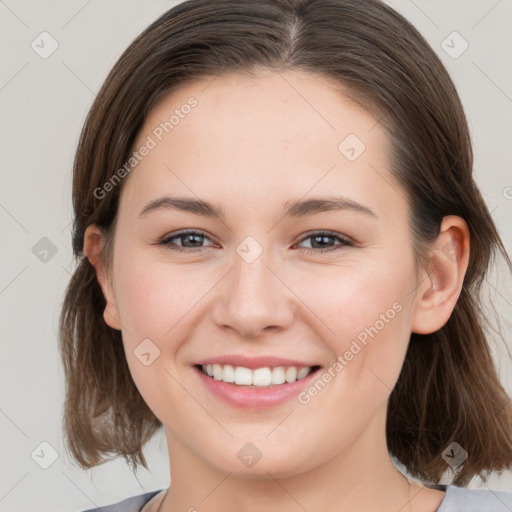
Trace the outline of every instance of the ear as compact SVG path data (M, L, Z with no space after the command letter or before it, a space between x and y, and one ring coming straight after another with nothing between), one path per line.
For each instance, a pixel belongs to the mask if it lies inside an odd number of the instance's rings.
M417 288L415 309L411 328L413 332L420 334L430 334L442 328L448 320L460 295L469 260L470 236L466 222L458 216L445 216L441 224L439 235L431 246L428 266L420 277L420 283Z
M104 242L104 233L95 225L91 225L87 227L84 236L84 252L88 259L95 269L98 281L102 290L106 303L103 315L105 322L111 327L118 330L122 329L113 288L105 263L101 257L100 252Z

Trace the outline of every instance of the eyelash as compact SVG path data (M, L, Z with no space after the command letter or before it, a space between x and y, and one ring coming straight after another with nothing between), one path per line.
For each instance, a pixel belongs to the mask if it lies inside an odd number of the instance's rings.
M337 246L325 249L313 248L300 248L307 254L317 254L335 251L347 246L353 246L353 243L349 240L333 232L320 230L310 233L297 243L301 243L311 238L318 237L330 237L338 240L341 244ZM176 239L184 238L189 235L198 235L208 238L207 234L201 231L195 230L185 230L172 235L164 237L155 244L158 246L168 248L179 253L196 253L205 247L191 248L185 248L178 246L173 246L171 242Z

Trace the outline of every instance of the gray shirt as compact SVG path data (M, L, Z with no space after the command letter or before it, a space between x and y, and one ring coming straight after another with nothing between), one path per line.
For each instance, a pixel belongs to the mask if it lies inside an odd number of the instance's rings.
M487 489L472 489L462 488L450 485L446 486L441 485L437 486L429 486L436 489L446 491L445 497L436 512L512 512L512 492L498 491ZM126 499L116 504L87 510L83 512L138 512L156 495L161 492L161 489Z

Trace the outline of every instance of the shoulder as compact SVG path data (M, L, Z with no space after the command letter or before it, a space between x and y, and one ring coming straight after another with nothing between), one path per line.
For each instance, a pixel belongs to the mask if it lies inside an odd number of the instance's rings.
M500 491L489 489L469 489L448 485L446 488L446 494L440 506L436 512L510 512L512 509L512 492Z
M122 501L115 504L105 506L87 510L82 512L140 512L141 508L146 504L157 494L162 490L156 490L158 491L153 491L140 495L128 498Z

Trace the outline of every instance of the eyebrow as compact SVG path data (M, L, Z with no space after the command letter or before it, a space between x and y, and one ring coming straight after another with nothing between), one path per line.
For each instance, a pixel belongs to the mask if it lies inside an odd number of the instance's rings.
M288 205L286 201L283 217L301 217L334 210L351 211L357 212L378 218L375 212L368 207L344 196L335 196L331 197L326 197L295 201ZM207 217L225 220L225 213L223 207L219 204L213 204L207 201L186 197L176 197L167 196L155 199L146 204L138 216L140 218L151 212L162 209L174 209Z

